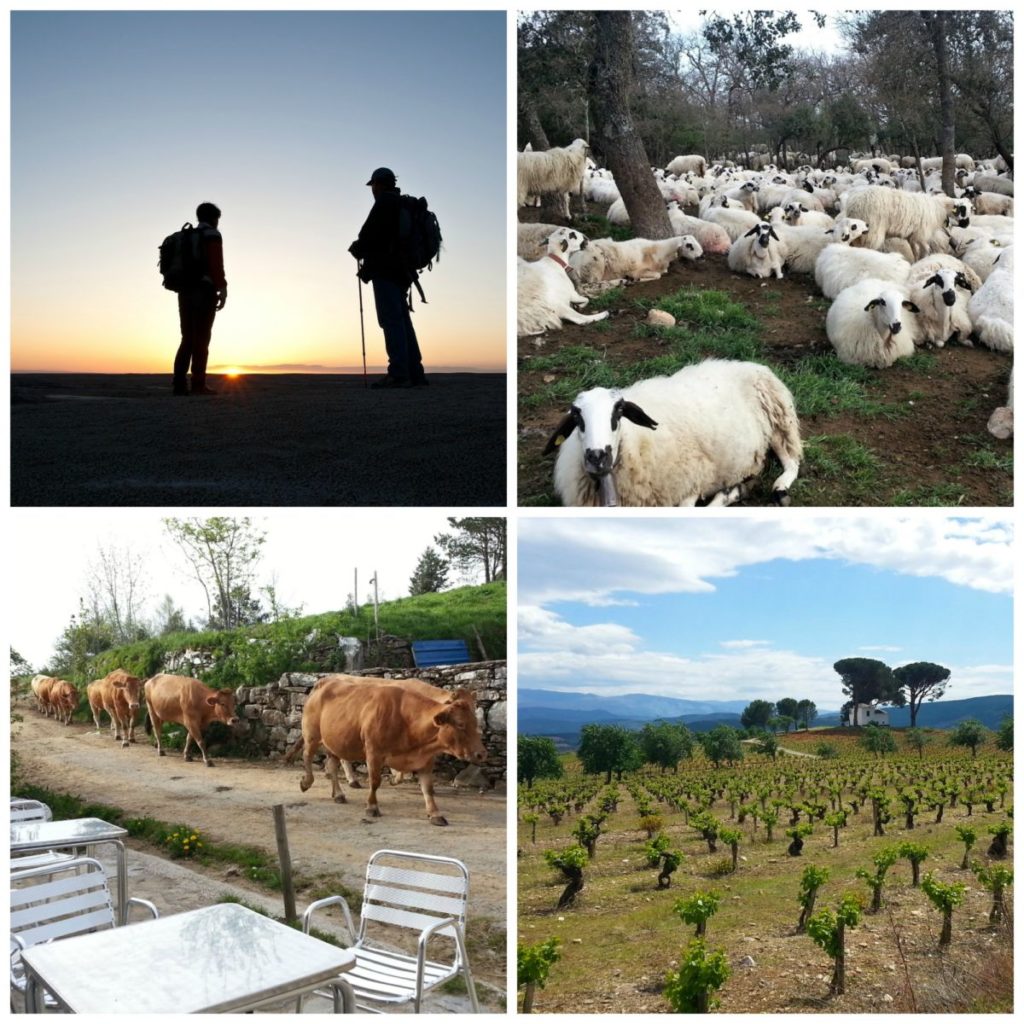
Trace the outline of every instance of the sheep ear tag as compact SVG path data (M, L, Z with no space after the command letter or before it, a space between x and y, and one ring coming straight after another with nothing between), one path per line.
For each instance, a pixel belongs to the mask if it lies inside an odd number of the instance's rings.
M569 437L576 426L576 420L571 412L564 417L550 437L543 451L542 455L546 456L553 452Z

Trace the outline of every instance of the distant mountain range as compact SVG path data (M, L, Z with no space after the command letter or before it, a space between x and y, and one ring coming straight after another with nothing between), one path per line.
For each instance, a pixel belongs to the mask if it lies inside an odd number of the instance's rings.
M691 731L704 732L722 723L735 727L740 727L740 714L750 700L713 701L663 697L644 694L607 697L589 693L571 693L538 689L521 689L518 698L518 732L523 735L541 735L551 737L560 750L576 749L583 725L592 723L621 726L631 730L640 730L645 723L660 719L686 725ZM1013 695L993 695L957 700L924 703L918 713L917 724L922 727L948 729L968 718L975 718L990 729L996 729L1004 718L1013 715ZM890 723L895 727L910 726L910 713L908 708L890 708ZM840 711L822 710L813 724L824 726L840 724Z

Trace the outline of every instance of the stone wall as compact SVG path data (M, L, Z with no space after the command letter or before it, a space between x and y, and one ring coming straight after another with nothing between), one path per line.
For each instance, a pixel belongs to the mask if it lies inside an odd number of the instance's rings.
M474 692L482 739L490 757L482 769L492 782L506 779L507 745L507 670L505 661L490 661L425 669L391 668L364 669L350 674L370 677L394 679L417 678L444 689L467 689ZM302 709L311 689L325 673L286 673L278 680L266 686L237 688L236 706L250 738L261 751L271 758L280 758L301 736ZM464 763L442 755L437 760L437 775L454 774Z

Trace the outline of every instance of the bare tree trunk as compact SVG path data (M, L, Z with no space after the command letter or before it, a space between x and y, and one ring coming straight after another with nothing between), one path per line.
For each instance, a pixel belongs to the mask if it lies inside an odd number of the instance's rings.
M947 11L921 11L921 15L930 33L936 58L942 127L941 141L942 165L942 188L947 196L954 196L955 162L955 132L954 107L949 67L946 36L948 19Z
M534 103L531 97L523 95L521 90L518 100L518 113L521 131L525 135L535 151L545 151L550 148L550 144L542 125Z
M642 141L635 129L630 109L633 82L634 50L632 15L629 11L595 11L596 39L594 58L590 68L589 92L594 124L594 140L603 152L620 191L636 237L659 239L671 237L672 230L663 199L651 173L649 161Z

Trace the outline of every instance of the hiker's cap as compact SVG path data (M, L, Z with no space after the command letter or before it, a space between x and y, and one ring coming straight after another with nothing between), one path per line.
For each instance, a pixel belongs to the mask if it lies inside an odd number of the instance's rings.
M393 171L386 167L380 167L373 171L370 179L366 184L369 186L376 182L389 183L393 186L396 182L396 177Z

